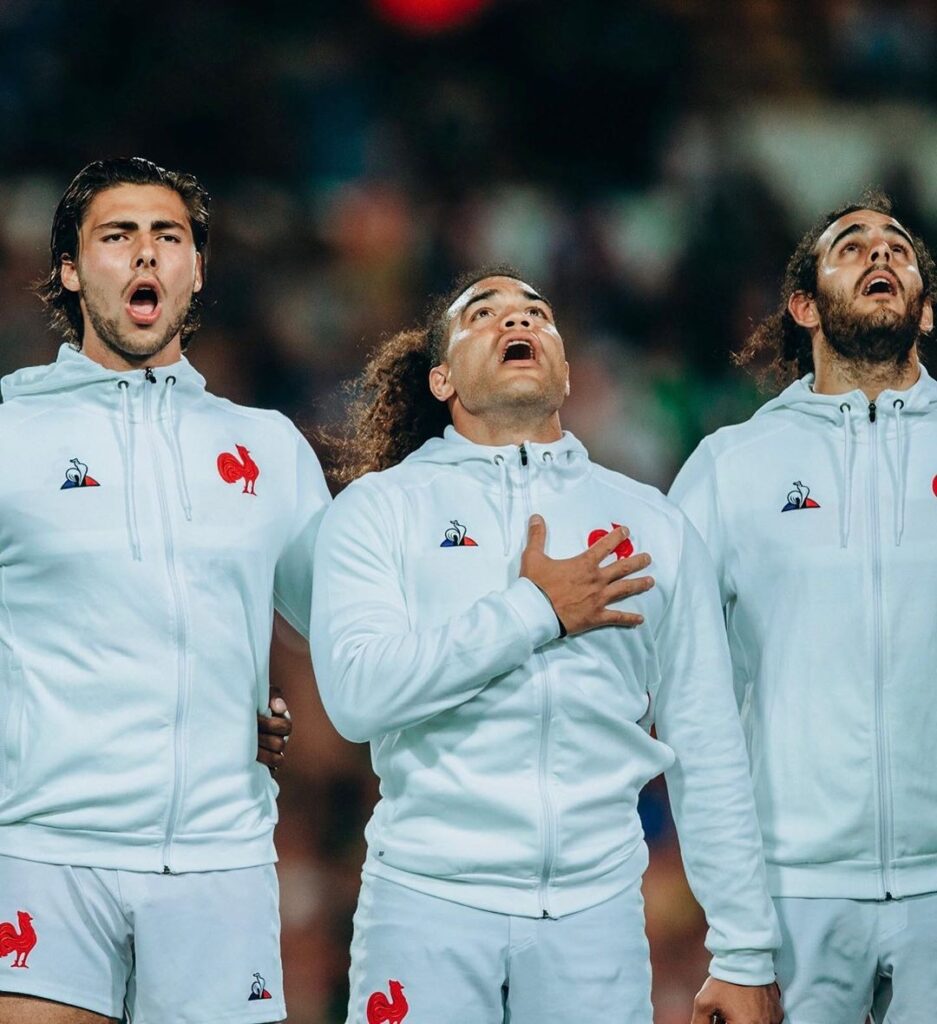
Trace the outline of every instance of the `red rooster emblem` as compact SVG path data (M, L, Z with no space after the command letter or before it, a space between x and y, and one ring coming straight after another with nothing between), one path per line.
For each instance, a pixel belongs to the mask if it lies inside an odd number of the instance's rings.
M227 483L234 483L241 479L245 480L242 493L256 494L255 487L255 482L260 473L259 468L251 457L248 449L239 444L235 446L241 459L229 452L222 452L217 459L217 468L222 479Z
M400 1024L409 1011L409 1005L403 994L403 986L399 981L389 980L389 985L391 996L390 1001L381 990L374 993L370 996L367 1005L367 1024Z
M12 923L0 923L0 958L4 958L11 953L16 953L11 966L15 968L28 968L27 959L29 954L37 943L37 937L31 923L32 919L31 915L24 911L18 911L19 932Z

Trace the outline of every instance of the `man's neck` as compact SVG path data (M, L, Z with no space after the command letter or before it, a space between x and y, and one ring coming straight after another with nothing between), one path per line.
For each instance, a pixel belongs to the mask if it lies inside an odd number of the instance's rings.
M472 415L459 406L451 408L454 427L459 434L474 443L490 446L519 445L526 442L550 443L558 440L563 436L557 411L544 418L507 420L488 416L483 418Z
M906 360L900 362L877 363L843 357L829 347L825 340L819 339L814 345L815 379L813 389L816 393L833 395L861 389L870 402L876 400L883 390L907 390L915 384L920 376L920 364L916 344L911 350Z
M107 369L121 372L169 366L179 361L182 357L181 343L178 336L158 352L151 355L137 356L120 352L103 343L95 334L87 332L82 340L81 352L87 357Z

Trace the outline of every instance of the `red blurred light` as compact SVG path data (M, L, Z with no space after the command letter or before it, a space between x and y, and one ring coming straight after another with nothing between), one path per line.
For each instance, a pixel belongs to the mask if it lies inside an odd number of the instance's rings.
M373 7L381 17L408 31L421 34L431 34L445 31L462 25L470 21L491 4L492 0L372 0Z

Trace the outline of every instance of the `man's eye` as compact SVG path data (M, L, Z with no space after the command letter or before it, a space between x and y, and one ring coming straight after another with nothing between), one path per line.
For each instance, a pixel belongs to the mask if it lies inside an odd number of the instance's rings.
M534 315L545 318L545 314L544 310L538 307L531 307L527 312L532 315Z
M483 316L488 316L491 314L491 310L487 308L481 308L476 310L471 319L474 320L479 318Z
M179 243L181 240L178 236L172 235L162 235L158 237L162 238L161 239L175 243Z
M908 250L904 244L898 243L891 246L893 251L901 254L906 255Z
M858 244L854 242L850 242L843 246L842 252L858 251Z
M111 241L117 241L122 239L126 237L123 233L114 233L103 236L102 240L106 242Z

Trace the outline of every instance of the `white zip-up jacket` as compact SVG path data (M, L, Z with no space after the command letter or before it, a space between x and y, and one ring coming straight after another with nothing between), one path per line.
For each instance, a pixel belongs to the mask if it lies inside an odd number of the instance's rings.
M732 692L729 661L713 570L702 541L683 515L655 490L591 463L582 445L568 432L557 443L492 448L472 443L450 429L386 472L364 476L345 490L325 517L316 550L311 638L317 678L326 709L341 733L353 741L369 741L382 795L367 829L367 871L423 892L484 909L524 916L559 916L587 908L613 896L639 877L648 861L636 800L645 783L665 769L690 884L707 912L713 975L749 985L773 980L771 952L779 940L767 890L743 738ZM626 604L646 617L637 629L605 628L562 639L550 601L517 570L533 512L547 520L547 555L559 559L580 554L596 532L627 524L636 549L651 552L656 587Z
M21 370L3 380L0 410L0 698L0 854L41 861L133 870L186 872L243 867L272 862L276 786L257 758L256 712L267 705L269 648L274 605L298 630L308 631L313 541L329 496L317 460L298 431L278 413L242 408L206 393L203 379L186 360L147 373L110 371L65 345L54 364Z
M745 725L772 892L779 896L881 899L937 891L937 778L932 763L937 744L937 474L937 384L925 373L909 391L883 391L872 407L861 390L834 396L813 393L811 375L794 383L745 423L723 429L704 440L678 476L671 492L705 537L717 567L734 667L735 685Z

